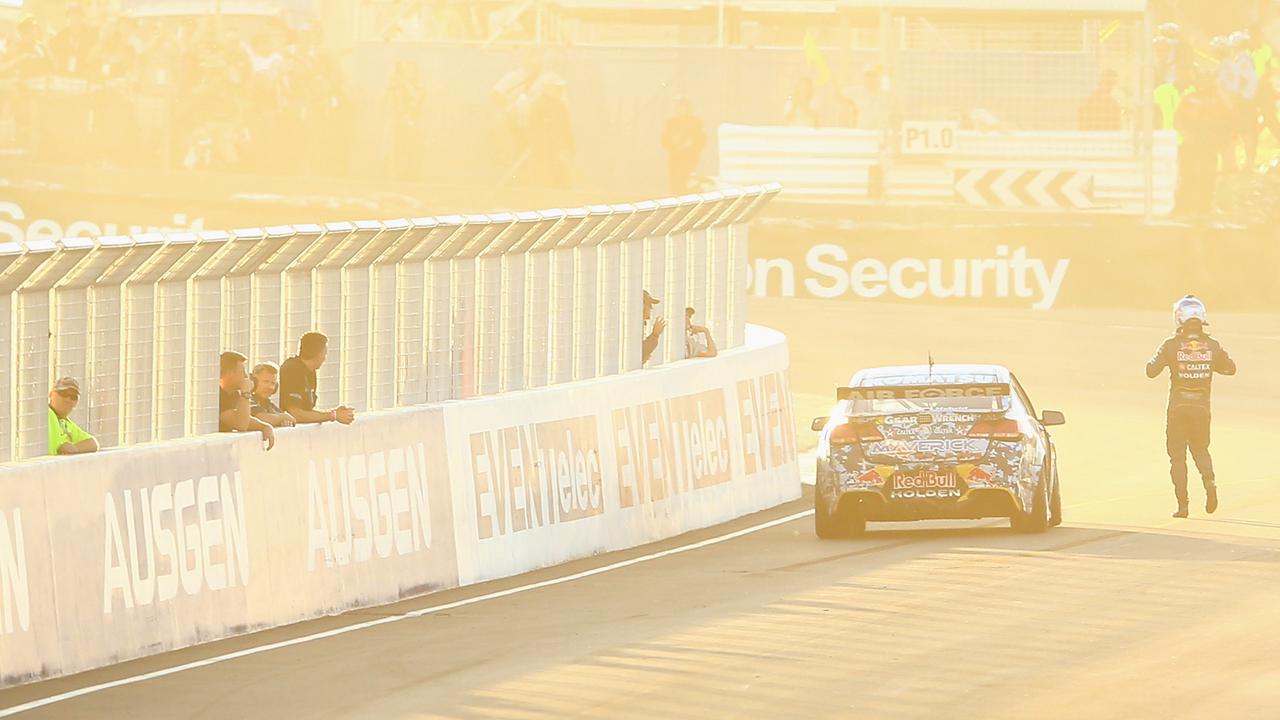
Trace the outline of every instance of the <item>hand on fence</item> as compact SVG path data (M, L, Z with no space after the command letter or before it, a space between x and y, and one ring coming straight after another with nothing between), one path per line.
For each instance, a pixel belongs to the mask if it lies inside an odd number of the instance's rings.
M335 419L339 422L345 425L350 425L354 420L354 409L346 406L340 406L335 411Z

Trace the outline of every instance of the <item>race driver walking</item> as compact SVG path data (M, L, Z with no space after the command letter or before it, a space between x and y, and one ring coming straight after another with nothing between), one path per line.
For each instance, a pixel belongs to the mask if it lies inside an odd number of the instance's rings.
M1167 367L1170 372L1170 389L1167 416L1166 434L1171 476L1177 501L1177 510L1172 517L1184 518L1188 516L1188 473L1186 454L1189 449L1202 480L1206 495L1205 511L1213 514L1219 503L1210 453L1211 387L1213 374L1235 375L1236 365L1219 343L1206 332L1206 312L1204 302L1192 295L1187 295L1174 303L1173 312L1176 329L1175 334L1164 341L1146 366L1147 377L1155 378Z

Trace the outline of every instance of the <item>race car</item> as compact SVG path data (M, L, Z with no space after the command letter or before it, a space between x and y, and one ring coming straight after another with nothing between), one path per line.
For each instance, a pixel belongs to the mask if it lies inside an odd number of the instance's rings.
M868 521L890 521L1008 517L1015 532L1042 532L1061 523L1061 501L1055 446L1046 428L1066 423L1062 413L1048 409L1039 415L1014 375L1004 366L984 364L940 364L867 369L857 372L846 387L837 389L837 403L830 416L813 419L812 430L820 431L815 488L815 532L821 538L846 537L864 532Z

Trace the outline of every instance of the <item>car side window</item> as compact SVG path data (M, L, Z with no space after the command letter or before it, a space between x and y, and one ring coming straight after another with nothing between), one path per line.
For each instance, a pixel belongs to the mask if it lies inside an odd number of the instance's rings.
M1011 382L1017 398L1024 407L1029 415L1034 418L1039 418L1039 416L1020 383L1015 376L1011 375Z

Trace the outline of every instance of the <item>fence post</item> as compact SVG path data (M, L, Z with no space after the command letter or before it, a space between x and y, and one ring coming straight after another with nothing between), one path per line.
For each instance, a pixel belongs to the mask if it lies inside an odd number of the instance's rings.
M569 230L551 251L550 371L552 383L571 382L575 377L575 325L577 309L575 299L580 294L577 249L595 227L603 220L603 216L583 208L573 208L566 213L572 222Z
M28 241L29 248L40 253L49 253L46 260L32 270L16 289L17 309L18 370L14 390L16 395L17 457L26 458L44 455L47 450L47 396L54 373L53 339L58 336L52 291L55 284L85 258L92 242L81 238L72 238L70 244L48 241Z
M598 273L596 312L599 338L596 366L600 375L616 375L626 366L627 348L624 331L628 326L626 312L635 304L627 302L629 285L624 262L624 254L637 238L636 232L647 217L632 204L612 205L611 212L621 220L600 244L600 265Z
M432 247L427 258L424 280L427 289L424 293L426 325L424 335L425 351L426 401L432 403L449 399L452 385L452 362L450 354L451 296L450 257L452 240L465 226L466 221L462 216L452 215L437 218L438 225L433 233Z
M601 262L604 251L604 243L608 242L628 217L624 214L615 214L612 205L592 205L587 207L592 217L600 217L600 222L584 235L575 251L577 267L573 324L574 369L573 378L577 380L597 377L600 373L599 349L602 342L600 318L601 310Z
M714 334L719 330L723 341L723 328L717 328L710 323L712 296L714 288L714 279L709 265L711 252L710 247L712 240L712 226L722 214L726 203L723 194L719 192L711 192L703 195L703 202L688 232L689 241L688 286L688 305L693 308L699 323L706 326Z
M166 239L168 244L185 243L190 247L156 282L154 316L157 332L155 338L153 403L154 411L153 438L159 440L175 439L191 434L190 420L197 409L197 389L191 386L191 368L196 362L195 341L196 323L192 320L198 314L214 316L209 330L216 341L220 330L219 309L215 301L212 311L201 307L194 278L201 269L225 247L226 235L222 233L197 234L184 232L171 234Z
M340 359L340 401L358 412L365 412L372 409L372 349L375 342L374 316L376 300L373 275L374 264L398 237L398 233L375 221L356 221L356 231L342 243L353 252L343 260L339 271L341 279L341 317L342 353Z
M251 344L248 355L256 362L271 358L278 363L293 355L298 346L298 337L290 335L292 325L290 315L296 301L288 291L295 281L293 266L323 232L319 225L271 226L266 229L268 243L275 244L278 249L263 265L251 270ZM308 319L304 317L299 325L304 327ZM311 307L307 302L304 312L309 313ZM309 270L305 277L309 288Z
M223 282L223 303L219 345L221 350L236 350L249 357L249 368L261 360L254 351L253 332L253 298L254 292L253 274L262 268L279 246L278 240L273 237L269 241L267 231L261 228L242 228L231 230L232 242L246 246L247 250L226 273Z
M124 289L123 325L121 329L124 340L123 362L119 369L123 378L120 401L122 412L122 444L137 444L155 439L154 417L155 413L157 335L156 298L158 280L194 246L194 235L182 241L156 233L149 233L133 237L136 244L158 244L157 249L126 282Z
M428 384L428 400L434 402L459 397L462 390L461 343L471 328L459 326L472 320L464 315L472 308L467 301L467 291L474 295L473 276L466 267L456 266L453 259L488 219L484 216L454 216L440 218L442 228L451 230L430 257L428 267L431 290L430 296L428 370L430 380ZM470 285L466 292L459 292L459 282Z
M52 243L36 244L0 243L0 320L3 324L0 328L0 409L0 462L18 458L17 418L20 410L18 385L23 366L21 362L22 349L19 340L16 289L52 255L53 249Z
M219 244L216 254L195 271L190 281L191 307L188 313L188 351L190 359L186 381L189 399L186 409L186 435L218 432L218 401L219 353L226 348L225 341L230 313L227 277L256 246L254 236L237 236L217 231L201 233L201 242Z
M399 393L397 352L400 345L400 327L397 321L399 284L398 267L407 252L411 250L417 238L411 235L409 221L402 219L383 221L384 230L379 236L379 242L385 241L383 248L368 270L370 278L370 309L368 320L371 336L367 361L369 370L367 408L375 410L398 406Z
M659 308L668 325L659 343L664 363L685 359L685 309L689 302L688 267L691 240L688 231L699 215L702 202L701 195L686 195L678 199L679 205L673 217L673 224L666 229L666 267L664 275L664 288L659 295L663 302Z
M646 284L647 261L646 254L649 239L664 217L656 201L643 201L634 204L637 220L637 225L623 244L622 257L623 286L620 306L621 316L621 371L626 372L639 369L642 365L642 345L645 328L643 317L642 299Z
M522 332L522 316L512 317L510 277L507 272L508 259L515 248L525 240L531 228L539 223L538 213L520 213L515 215L505 214L495 217L493 238L479 249L479 317L478 330L479 344L478 373L480 394L494 394L505 389L507 379L504 373L509 337L513 332ZM522 295L523 289L522 283L516 291Z
M529 295L527 277L529 271L531 250L563 220L564 212L556 210L522 213L518 215L520 225L527 225L520 236L502 256L503 269L501 323L502 330L501 391L523 390L527 381L528 353L527 333L528 329Z
M515 216L507 212L489 216L474 216L478 232L471 236L454 257L455 282L464 277L468 288L459 288L457 293L461 304L457 305L462 319L455 315L454 321L458 366L463 372L455 375L462 397L495 392L498 385L498 348L501 265L501 248L497 241L515 222ZM485 253L492 247L493 254Z
M409 248L397 267L397 326L397 390L398 404L421 404L429 401L434 369L430 367L432 345L431 326L434 309L428 260L456 230L458 226L432 217L410 219L410 229L405 242Z
M103 268L99 277L84 279L89 282L88 293L90 348L82 390L82 401L87 400L84 417L88 425L84 428L94 435L102 447L116 446L123 443L124 392L126 387L125 366L125 328L126 289L133 276L164 245L159 235L147 237L110 236L97 239Z
M451 373L449 380L449 399L463 399L475 396L476 342L477 312L476 303L476 261L472 249L478 236L484 235L490 226L490 219L484 215L467 215L465 226L451 238L447 248L450 283L449 300L449 354Z
M573 232L582 219L582 215L559 209L560 217L558 222L533 242L528 258L526 320L527 350L526 387L535 388L547 385L551 378L551 345L552 263L551 254L564 238Z
M727 348L731 346L730 341L731 332L729 321L732 300L731 267L733 260L730 221L751 199L738 188L721 191L724 198L719 212L708 229L709 239L709 260L710 288L706 313L706 325L718 339L718 346Z
M334 222L324 224L325 233L315 242L320 251L310 275L311 305L308 326L298 332L319 331L328 337L327 360L316 372L317 407L330 407L340 404L353 405L346 396L342 368L348 355L344 308L352 304L358 305L357 315L363 317L367 310L367 296L344 298L345 287L343 268L365 242L378 231L367 225L360 227L351 222Z

